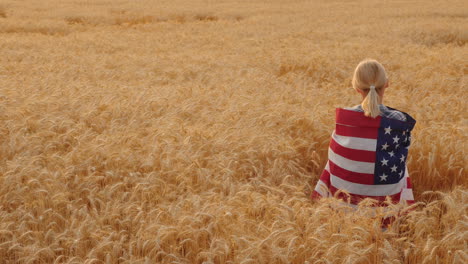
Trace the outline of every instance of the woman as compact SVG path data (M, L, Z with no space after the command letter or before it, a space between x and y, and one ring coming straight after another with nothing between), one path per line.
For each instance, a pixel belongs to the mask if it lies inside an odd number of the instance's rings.
M411 133L416 121L408 114L383 105L383 100L385 92L388 87L388 79L384 67L375 60L367 59L359 63L355 70L352 83L353 87L362 97L362 104L353 107L336 109L336 127L332 134L328 155L328 161L312 195L313 199L335 196L348 202L352 205L356 205L365 198L370 198L376 200L375 206L385 206L389 203L414 203L413 194L406 164L407 155L411 140Z

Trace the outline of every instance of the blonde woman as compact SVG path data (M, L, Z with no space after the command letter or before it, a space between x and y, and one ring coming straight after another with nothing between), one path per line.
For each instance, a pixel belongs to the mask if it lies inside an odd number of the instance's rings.
M406 163L409 148L411 140L411 133L416 121L408 114L386 106L383 103L384 96L389 85L386 72L381 63L371 59L366 59L358 64L355 70L352 82L353 88L362 96L362 103L354 107L336 109L336 125L332 135L328 153L328 161L312 195L313 199L334 196L348 202L352 205L356 205L365 198L370 198L376 201L375 206L385 206L389 203L413 203L414 199Z

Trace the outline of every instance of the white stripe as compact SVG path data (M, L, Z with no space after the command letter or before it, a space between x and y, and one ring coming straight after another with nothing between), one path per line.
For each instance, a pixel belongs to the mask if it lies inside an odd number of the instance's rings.
M404 188L401 193L400 199L400 203L402 201L414 201L414 198L412 189Z
M316 185L315 190L316 191L323 197L329 197L328 187L327 186L324 182L319 179L319 180Z
M405 176L397 183L393 184L377 185L368 185L349 182L342 179L331 174L330 175L331 185L338 189L345 190L352 194L370 196L384 196L393 195L401 192L406 180Z
M400 202L404 200L407 201L411 200L412 202L414 199L414 197L412 188L408 188L407 183L407 178L409 178L409 175L407 167L405 165L405 176L403 177L404 181L404 184L402 192L400 198Z
M329 160L338 166L346 170L359 173L374 174L375 164L376 163L370 162L363 162L350 160L337 154L330 148L329 147L328 156Z
M347 148L354 149L372 151L376 151L377 145L377 141L376 139L372 139L353 137L343 136L337 135L334 130L331 137L340 145Z

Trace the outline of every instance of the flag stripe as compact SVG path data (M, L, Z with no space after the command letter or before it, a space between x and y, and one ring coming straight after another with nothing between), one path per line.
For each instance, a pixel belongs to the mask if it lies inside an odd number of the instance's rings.
M345 136L356 137L373 139L377 139L378 137L378 130L374 128L370 127L360 127L350 126L346 125L336 124L336 132L338 135Z
M393 195L397 193L400 193L404 186L406 179L402 178L398 183L394 184L374 185L370 185L355 183L350 182L342 179L330 173L330 178L331 186L334 186L336 188L348 191L350 193L359 195L378 196L382 196Z
M401 193L401 200L405 200L409 203L414 202L414 198L413 194L412 189L404 188Z
M330 148L336 153L348 159L357 161L366 162L370 162L374 163L376 158L376 154L375 151L360 150L354 149L350 149L341 145L332 138L330 144Z
M327 162L327 163L324 170L323 171L320 177L320 180L329 186L330 184L330 179L329 166L329 162Z
M369 139L354 137L343 136L337 135L334 130L332 134L332 139L342 146L346 146L347 148L361 150L372 151L376 151L377 145L377 140L373 139Z
M362 200L366 198L371 198L376 200L381 203L385 201L387 196L376 196L372 196L367 193L363 195L352 193L347 194L342 192L335 194L342 188L337 188L331 184L327 184L330 180L330 174L328 171L329 165L327 162L327 167L322 174L322 175L316 186L315 190L312 194L312 199L319 199L323 197L328 197L331 195L325 190L329 190L332 196L336 196L338 199L342 199L346 201L350 198L351 204L358 204ZM405 201L409 204L413 204L414 200L413 191L409 185L400 190L402 191L392 195L387 195L395 203ZM405 176L401 182L410 182L409 176L405 170ZM377 204L380 206L384 206L386 204Z
M334 164L330 159L329 164L330 170L329 168L330 173L344 180L354 183L366 184L370 185L374 184L374 174L371 174L359 173L346 170L335 164Z
M316 193L315 195L320 195L322 197L328 197L328 187L323 181L319 180L314 190Z
M383 203L386 199L387 196L374 196L364 195L352 194L350 193L349 195L343 192L339 192L337 195L336 193L340 190L332 186L330 188L331 193L335 195L333 196L336 197L345 201L347 201L349 197L351 205L352 204L357 204L361 201L366 198L376 199L379 203L376 205L381 206L386 206ZM400 192L396 193L396 194L388 196L390 198L392 202L398 203L400 200L401 194Z
M341 156L341 155L336 154L331 148L329 148L328 155L329 160L338 166L346 170L358 173L373 174L374 174L374 170L375 164L370 162L364 162L354 161Z
M410 204L414 203L414 199L411 182L408 171L407 167L405 165L405 174L403 179L405 179L405 185L402 191L401 198L401 200L405 200Z

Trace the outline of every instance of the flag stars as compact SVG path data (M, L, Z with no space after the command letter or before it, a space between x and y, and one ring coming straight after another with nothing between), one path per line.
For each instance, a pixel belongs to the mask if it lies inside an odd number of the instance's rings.
M376 170L374 175L376 184L388 184L397 182L405 176L405 170L404 166L407 159L408 154L407 150L410 144L411 136L410 130L403 128L392 127L392 124L387 123L380 128L377 149L378 156L376 161L377 163Z
M392 129L391 129L390 125L389 127L383 129L385 130L385 134L391 134Z
M405 156L403 154L400 159L401 162L404 162L405 158Z
M382 159L381 164L382 162L382 166L388 166L388 159L387 161L384 157L384 159Z
M386 150L389 146L386 142L383 146L382 144L382 150Z
M382 181L386 181L388 176L387 174L386 176L385 172L383 175L379 176L380 178L381 183Z

